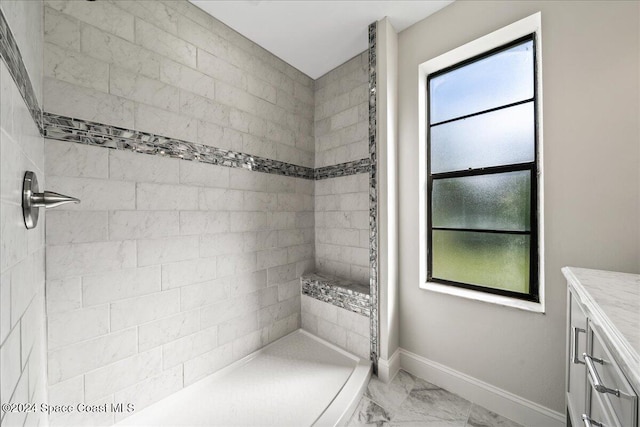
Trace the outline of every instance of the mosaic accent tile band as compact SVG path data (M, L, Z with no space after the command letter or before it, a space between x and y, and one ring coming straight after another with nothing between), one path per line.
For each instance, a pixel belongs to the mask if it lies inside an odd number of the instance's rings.
M0 55L3 59L26 104L35 123L38 128L42 132L41 110L30 79L15 39L11 31L4 15L0 9Z
M379 350L378 341L378 288L379 284L378 277L378 239L377 216L378 199L377 190L377 123L376 119L377 111L377 74L376 49L377 23L373 22L368 28L369 44L368 56L369 60L369 151L370 155L369 188L370 207L369 211L370 235L369 253L370 267L370 284L371 312L370 316L371 326L370 334L371 340L371 359L373 366L373 370L377 375L377 366Z
M370 297L367 286L333 277L312 273L314 274L303 275L300 280L301 282L302 294L313 298L351 311L362 315L368 317L370 316Z
M368 173L370 170L370 158L364 158L359 160L318 168L315 169L314 174L314 179L319 180L339 177L363 173Z

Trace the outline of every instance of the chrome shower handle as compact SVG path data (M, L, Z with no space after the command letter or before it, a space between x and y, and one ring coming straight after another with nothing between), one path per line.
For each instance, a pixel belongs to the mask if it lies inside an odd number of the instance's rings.
M24 222L27 229L33 229L37 225L40 207L51 208L70 203L80 203L80 200L76 198L49 191L39 192L38 183L35 173L31 171L27 171L24 176L23 182L22 203Z

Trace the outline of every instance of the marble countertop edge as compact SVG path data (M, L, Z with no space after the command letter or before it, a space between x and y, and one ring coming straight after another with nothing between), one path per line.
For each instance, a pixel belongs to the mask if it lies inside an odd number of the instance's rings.
M611 311L611 307L603 307L589 290L589 286L594 286L590 283L585 284L585 275L592 275L591 279L599 279L603 281L624 279L631 286L638 285L640 290L640 275L625 273L611 272L572 267L563 267L562 271L571 289L578 298L585 309L595 328L606 342L621 368L636 391L640 393L640 349L634 347L626 336L615 324L607 310ZM640 298L637 302L638 315L640 318ZM640 328L636 332L640 337ZM619 315L622 313L614 313Z

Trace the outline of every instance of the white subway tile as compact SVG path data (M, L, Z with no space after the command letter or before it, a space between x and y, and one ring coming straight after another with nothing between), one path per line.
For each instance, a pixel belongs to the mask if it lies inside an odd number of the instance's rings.
M85 375L84 396L84 401L91 402L120 391L128 387L162 373L162 353L160 347L116 362L106 366L90 372Z
M184 363L184 381L185 385L189 385L206 376L215 372L228 365L234 361L232 350L232 344L227 344L189 360Z
M221 323L218 327L218 340L220 345L225 344L250 333L258 330L259 328L257 313L253 312Z
M244 295L210 305L202 307L201 312L201 323L203 328L218 325L223 322L239 316L253 312L277 302L277 289L274 287L261 290L250 294Z
M56 384L48 386L48 404L53 405L66 405L71 402L75 402L79 403L84 401L84 377L80 375Z
M137 74L117 66L111 66L109 76L109 92L114 95L163 109L175 112L179 112L179 89L172 86L169 86L156 79L149 78L141 74Z
M238 211L243 209L243 192L236 190L212 188L201 188L199 192L199 208L202 210L229 211Z
M313 245L309 244L305 244L301 245L293 246L287 248L288 254L287 262L290 263L312 258L313 256L313 249L314 251Z
M57 279L116 270L129 267L134 267L136 263L136 243L132 241L116 241L114 242L101 242L51 246L47 247L46 270L48 279Z
M148 49L180 63L195 68L196 66L196 48L195 46L164 31L140 19L136 19L135 27L136 43Z
M140 352L170 342L187 335L194 333L200 329L200 314L198 310L185 312L153 322L142 325L138 327L139 337L139 341L138 346Z
M195 210L198 206L198 188L178 185L140 183L136 185L137 201L137 209L142 210Z
M271 230L263 230L265 231L251 232L247 232L243 233L243 237L244 243L243 248L243 252L252 252L266 249L271 248L275 248L277 245L277 231Z
M269 218L269 213L277 209L277 198L275 193L267 193L248 191L244 191L244 200L243 209L247 211L254 211L263 212L267 213L267 222Z
M140 382L129 388L114 394L114 402L121 402L134 403L136 410L140 410L180 390L184 386L183 377L183 371L182 366L177 366L173 368L162 372L158 375ZM130 413L124 412L114 414L117 422L127 417Z
M303 307L301 314L301 328L317 336L317 317L307 311L306 312Z
M261 269L265 269L276 266L283 265L287 264L288 256L288 252L287 248L277 249L273 248L266 250L257 252L257 261L256 268Z
M256 96L274 104L276 103L276 95L277 91L275 87L266 82L256 78L250 75L248 76L247 85L248 92Z
M11 269L11 288L10 292L11 298L11 326L15 325L26 310L37 292L39 283L36 282L35 273L35 257L31 256L22 260Z
M324 320L336 324L338 321L338 316L337 312L339 308L331 304L320 301L305 295L302 295L301 299L302 309L303 313L307 312Z
M181 184L193 185L197 185L220 188L227 188L229 184L229 172L230 168L214 165L196 162L188 162L182 161L180 164L179 178Z
M197 236L188 236L184 237L172 237L160 239L148 240L140 240L137 242L138 252L138 266L142 266L179 261L197 258L199 251L199 244Z
M181 293L181 309L184 311L189 310L203 306L212 304L227 298L229 294L229 283L231 279L229 276L225 278L203 282L192 285L185 286L180 289Z
M236 146L229 140L225 136L224 128L220 125L200 120L202 121L198 121L197 138L197 143L218 148L236 151L241 151L242 147L240 137L240 145Z
M58 280L47 280L46 285L47 313L51 315L56 313L60 313L81 308L82 304L82 296L81 281L80 277L76 277Z
M295 279L297 280L296 269L296 265L297 264L293 263L272 267L267 270L267 281L269 286L282 283L289 282Z
M200 236L200 257L211 257L219 255L228 255L243 252L243 247L244 237L243 233L220 233L216 234L206 234Z
M11 317L11 271L9 270L0 275L0 343L4 342L5 338L8 336L12 326Z
M170 263L162 265L162 285L163 289L168 289L180 287L197 283L211 280L216 278L216 258L200 258L191 260Z
M57 208L60 210L122 210L135 209L135 195L136 191L134 183L102 179L63 177L49 176L47 179L47 186L49 190L73 196L81 200L80 204L68 204Z
M128 269L109 272L102 274L84 276L82 279L82 298L85 306L90 306L143 295L160 291L161 287L161 283L160 266L152 266L148 267ZM75 284L73 282L73 302L77 298Z
M199 235L221 233L229 231L229 212L211 211L180 211L180 234L184 235L197 234Z
M107 216L107 212L95 211L53 211L47 212L46 219L46 240L48 245L103 241L107 240L108 225Z
M47 176L85 177L100 178L108 178L108 150L96 147L64 141L59 141L47 139L44 145L46 161L45 162L45 172Z
M234 232L257 231L266 229L267 221L266 212L234 212L230 214L230 231Z
M233 297L249 294L264 288L267 286L267 270L261 270L259 271L246 273L242 273L232 277L230 285L230 295Z
M301 301L300 296L296 295L296 296L278 303L271 305L260 310L258 314L258 319L261 327L267 327L277 321L288 317L294 314L301 312Z
M48 349L53 350L60 347L75 343L107 334L109 331L109 309L107 305L102 305L93 307L71 311L63 313L51 314L48 317Z
M162 348L163 368L167 369L174 366L188 361L204 353L206 353L214 349L218 346L218 327L214 326L165 344Z
M67 15L71 16L101 29L122 38L132 41L134 40L134 20L133 16L109 3L105 2L99 2L95 3L83 2L47 1L47 6L51 7Z
M208 122L217 124L223 126L229 126L229 117L230 111L228 107L210 99L200 96L190 92L182 91L180 93L180 112L184 115L202 120Z
M59 382L87 372L133 355L137 350L137 336L135 328L114 333L68 346L49 352L48 372L49 376L49 384L53 385Z
M210 77L191 68L165 58L163 58L160 67L160 80L163 82L184 90L195 93L210 99L215 99L215 81Z
M278 300L283 301L287 300L296 296L300 296L301 292L300 280L295 279L285 283L280 283L276 286L278 286Z
M218 276L222 277L238 273L254 271L256 270L256 252L249 252L251 253L233 254L225 254L217 257L217 266Z
M203 27L192 20L188 19L183 16L178 16L178 34L182 39L186 40L201 49L206 50L211 53L218 56L222 56L226 55L227 41L214 32L209 29L207 24Z
M81 46L82 52L88 55L101 60L124 67L138 73L144 74L155 79L159 77L160 61L160 56L137 45L88 25L82 25L80 30L81 34Z
M158 183L179 183L179 166L180 160L171 158L166 158L158 156L144 155L128 151L114 150L109 150L109 175L112 180L132 181Z
M346 344L345 348L352 353L361 357L365 359L369 358L370 352L370 342L368 337L364 337L360 335L347 330L346 335Z
M370 319L367 317L351 311L342 308L338 308L337 313L337 323L349 331L360 335L368 338L370 334Z
M179 235L179 213L170 211L113 211L109 213L109 236L110 240L153 238L175 236Z
M44 66L45 76L54 78L107 93L109 90L108 79L109 81L109 67L108 63L95 59L81 53L72 50L64 49L53 44L45 43L44 54Z
M162 319L180 312L180 292L177 290L170 290L118 301L111 303L110 311L111 331L115 331L141 325L154 320Z
M20 327L16 326L11 332L0 348L0 375L3 379L0 383L0 391L3 397L7 396L11 396L18 383L22 371L21 367L20 332Z
M194 142L197 137L197 121L189 116L174 113L147 105L139 104L135 104L135 129L160 135L184 140Z
M246 72L239 68L216 56L210 54L204 50L198 50L198 60L197 69L217 80L224 82L236 87L243 89L247 89L247 76Z
M79 86L49 77L44 77L44 108L46 112L127 128L134 128L134 103L127 99L111 95L97 90ZM65 167L75 167L64 161L60 166ZM99 147L93 147L94 150L106 151ZM66 144L79 145L73 143ZM46 163L49 164L49 158Z
M333 323L328 322L321 318L318 318L317 331L317 335L322 338L342 348L346 348L347 342L347 331L343 328Z
M230 180L229 187L233 189L256 191L267 191L267 183L266 174L261 173L257 173L239 168L230 169Z
M47 6L44 6L44 37L47 42L68 49L80 51L80 38L79 25L78 21Z
M240 359L252 353L262 347L263 344L261 331L255 331L234 340L232 344L233 348L233 358L236 360Z

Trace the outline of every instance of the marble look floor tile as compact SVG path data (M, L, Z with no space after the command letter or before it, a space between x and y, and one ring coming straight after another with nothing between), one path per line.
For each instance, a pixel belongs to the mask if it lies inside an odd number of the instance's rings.
M387 409L393 409L398 407L406 399L416 383L416 378L404 371L400 370L389 384L385 384L376 377L372 377L365 392L365 396Z
M474 404L471 410L467 424L468 427L522 427L521 425L501 416L482 407Z
M417 381L413 389L400 407L391 412L391 419L393 423L412 422L418 422L424 425L446 425L448 426L457 425L464 427L470 411L472 403L452 393L440 388L436 388L431 384L424 381Z
M347 425L351 427L368 426L385 427L389 426L389 416L385 410L385 409L380 406L366 397L363 397L360 401L352 417Z

